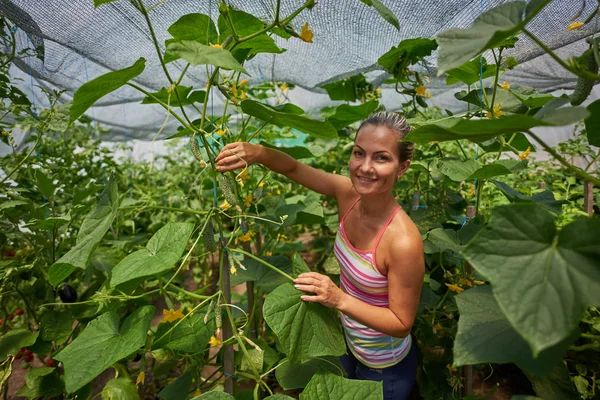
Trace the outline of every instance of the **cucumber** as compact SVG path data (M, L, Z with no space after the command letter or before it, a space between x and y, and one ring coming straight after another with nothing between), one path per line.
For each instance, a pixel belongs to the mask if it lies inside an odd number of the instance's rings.
M193 154L198 161L202 162L203 160L198 141L195 135L194 135L190 137L190 141L189 143Z
M209 221L202 235L203 235L204 244L206 251L211 252L213 252L217 250L216 244L214 238L214 232L212 222Z
M224 197L230 205L234 207L238 205L238 202L236 197L232 190L231 183L228 177L223 174L218 174L217 178L220 189L223 193Z

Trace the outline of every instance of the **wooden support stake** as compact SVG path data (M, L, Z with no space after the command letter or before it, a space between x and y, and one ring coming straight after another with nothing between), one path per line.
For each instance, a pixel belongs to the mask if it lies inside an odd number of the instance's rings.
M586 181L585 180L584 187L584 211L590 216L594 215L593 214L593 186L592 182Z
M232 395L234 394L234 382L233 378L234 370L234 355L233 346L230 345L224 348L224 365L223 363L225 377L224 388L225 393ZM231 305L230 269L228 255L225 251L221 272L221 287L226 303ZM222 319L223 341L227 340L233 336L232 327L228 318L224 316ZM225 314L227 310L222 310L223 314Z
M248 309L248 316L252 315L254 307L255 300L254 295L254 281L246 281L246 290ZM249 320L249 338L256 338L256 327L255 320L254 316L250 322ZM247 252L251 253L252 251L250 244L246 241L243 245L243 249Z
M538 182L538 189L542 189L542 190L546 189L546 183L542 181Z

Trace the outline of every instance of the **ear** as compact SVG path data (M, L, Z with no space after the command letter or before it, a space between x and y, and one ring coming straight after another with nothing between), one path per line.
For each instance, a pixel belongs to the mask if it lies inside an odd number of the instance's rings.
M411 161L409 160L408 160L401 163L397 173L397 180L406 172L410 165Z

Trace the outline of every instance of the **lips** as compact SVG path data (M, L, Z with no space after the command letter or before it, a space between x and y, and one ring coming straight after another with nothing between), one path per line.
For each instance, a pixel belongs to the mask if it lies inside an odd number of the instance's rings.
M357 176L357 179L362 182L369 183L375 182L378 179L365 177L359 176Z

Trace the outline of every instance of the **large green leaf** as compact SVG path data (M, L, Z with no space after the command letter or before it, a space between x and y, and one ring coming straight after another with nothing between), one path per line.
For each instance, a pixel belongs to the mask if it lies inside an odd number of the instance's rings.
M69 310L44 309L40 317L40 335L44 341L53 341L57 344L62 344L67 341L71 334L73 329L74 318Z
M590 116L585 120L585 124L588 141L591 145L596 146L600 146L600 100L597 100L587 106L587 110L590 112Z
M535 357L542 351L566 339L576 326L586 305L600 305L600 247L597 242L600 232L600 220L588 218L579 219L565 226L561 231L557 232L552 215L540 207L528 204L513 204L494 208L490 221L465 248L463 254L475 269L490 280L497 301L510 323L529 344Z
M451 229L436 228L426 233L423 241L425 254L432 254L442 252L449 250L455 253L459 253L463 248L457 236L457 232Z
M524 132L539 126L559 126L568 125L574 122L573 118L561 119L538 119L524 115L517 114L504 116L497 119L490 119L470 120L459 118L453 118L430 123L421 126L412 131L405 137L405 141L424 144L434 140L438 142L461 139L468 139L475 142L481 142L503 134L510 133ZM566 107L561 115L571 115L581 119L586 117L587 113L581 112L582 107Z
M206 95L205 91L198 90L192 91L192 87L181 86L176 86L176 91L183 106L198 103L202 103L204 100ZM142 104L156 104L160 102L173 106L177 105L177 97L174 92L171 94L169 100L169 92L167 88L161 88L160 92L151 93L153 97L147 96L143 99Z
M195 41L185 40L169 42L166 48L168 52L182 58L193 66L206 64L210 64L223 69L239 71L247 74L247 72L243 67L233 56L230 51L220 48L211 47Z
M538 396L544 400L576 400L581 398L574 389L566 363L558 363L548 376L541 377L530 374L526 374L532 384L533 388Z
M511 138L512 138L511 146L518 150L522 152L526 151L528 147L532 153L536 151L536 147L529 141L525 135L521 133L517 133L513 139L512 135L504 135L503 137L507 143ZM496 138L483 142L478 143L478 145L487 152L496 152L496 153L500 151L500 143L497 137ZM511 152L512 150L507 146L503 146L502 149L503 152Z
M164 400L179 400L186 399L192 385L194 368L188 368L183 374L178 377L158 393L158 397Z
M205 309L200 309L194 314L180 321L161 323L157 329L152 346L153 349L157 349L166 348L174 351L190 353L200 353L205 350L209 340L215 329L215 320L211 317L205 325L204 320Z
M377 62L389 73L395 76L403 75L408 66L415 64L421 59L426 56L429 56L437 47L437 43L433 40L419 37L419 38L406 39L400 42L397 47L394 46L379 58Z
M456 68L446 71L446 84L450 85L462 82L470 86L481 79L485 79L495 75L496 71L496 67L495 64L487 64L487 60L484 58L477 58L472 60L471 60Z
M36 342L39 332L32 332L26 329L13 329L3 335L0 339L0 360L5 360L8 354L16 355L20 347L27 347L32 345Z
M196 13L191 13L181 17L168 28L168 32L177 40L193 40L205 45L209 45L210 41L216 42L217 34L216 28L212 20L207 15Z
M490 182L494 183L499 190L504 194L509 201L520 203L535 203L543 206L556 213L560 213L562 209L562 205L566 202L563 200L556 200L553 193L547 189L532 196L527 196L518 192L506 184L495 180L490 180Z
M323 357L321 358L307 359L295 364L291 364L290 362L282 363L276 370L276 375L277 381L284 390L303 388L307 385L319 368L324 368L332 373L340 376L344 376L345 372L342 365L337 357Z
M300 395L300 400L383 400L383 382L373 381L353 380L344 378L321 368L314 376Z
M399 22L397 18L389 8L388 8L382 3L378 0L360 0L365 4L374 7L376 11L380 14L380 16L392 25L398 30L400 30Z
M149 241L146 248L137 251L128 255L112 269L112 275L109 286L114 287L125 282L140 278L144 278L158 275L169 271L180 258L194 229L194 224L190 223L183 223L169 222L155 233Z
M440 33L436 36L439 47L437 64L439 75L453 68L457 68L486 50L500 45L503 41L516 34L539 12L539 8L533 9L523 18L527 3L523 1L512 1L495 7L479 16L468 29L451 28Z
M85 218L78 233L75 246L73 247L50 267L48 274L48 278L50 283L55 286L66 278L77 268L85 269L92 255L99 243L110 227L118 211L118 200L117 183L112 177L109 181L95 207Z
M498 160L488 164L483 165L476 160L468 160L444 160L439 162L437 166L440 172L457 182L468 181L475 179L489 179L493 177L505 175L520 171L527 166L527 160Z
M51 398L55 396L60 396L64 391L64 383L59 376L55 368L45 367L40 368L34 368L30 370L25 378L25 385L17 391L16 395L20 397L25 397L32 399L45 398L43 399Z
M330 122L314 120L303 116L279 111L267 105L251 100L246 100L241 103L242 110L247 114L268 122L280 127L289 127L294 128L300 131L318 138L329 139L337 137L337 131Z
M277 288L266 297L263 309L265 321L275 333L291 363L295 363L304 359L325 356L339 356L346 353L345 343L338 314L335 310L327 308L320 304L301 301L300 297L303 293L294 288L292 284L286 283Z
M239 37L248 36L264 29L264 22L252 15L245 12L230 8L228 11L229 16L236 32ZM285 51L277 46L274 40L265 33L263 33L249 40L239 43L236 47L236 51L243 49L248 50L248 56L252 56L259 53L281 53ZM218 25L220 36L219 40L222 42L227 36L231 35L231 31L228 25L225 21L222 14L219 14Z
M234 400L236 399L232 396L226 393L217 391L211 391L204 393L197 397L195 397L191 400Z
M124 378L119 378L113 379L107 382L103 389L102 394L102 400L139 400L139 397L136 385L128 378L122 377Z
M103 314L88 324L81 334L59 353L53 357L64 364L66 389L68 393L72 393L86 384L116 362L137 350L145 344L146 338L154 312L154 306L143 306L132 312L119 327L119 316L113 311Z
M246 268L246 270L238 269L237 274L231 277L231 285L234 286L248 281L252 281L265 292L270 292L278 286L285 283L290 282L287 278L270 268L255 260L246 258L241 262ZM291 274L291 260L286 256L262 256L261 259L288 274Z
M73 100L70 110L70 123L76 120L97 101L104 96L125 85L127 82L141 74L144 70L146 61L144 58L139 58L131 67L107 73L84 84L74 93Z
M337 131L353 123L367 119L375 110L379 106L379 102L374 100L375 101L370 101L360 105L355 106L351 106L347 104L343 104L337 107L334 114L327 118L327 122L328 120Z
M361 74L355 76L335 82L321 86L326 90L331 100L337 100L355 102L358 98L357 93L359 87L364 87L368 86L365 77Z
M577 330L565 340L556 345L541 352L535 359L526 341L517 333L503 314L494 297L490 286L481 286L466 291L455 297L460 315L453 351L454 357L454 366L458 366L491 363L506 363L513 362L522 369L539 376L547 375L557 363L561 362L564 354L568 348L579 336Z
M313 154L309 148L303 146L281 147L273 145L264 141L261 141L260 144L265 147L271 148L285 153L296 159L312 158L316 156Z

